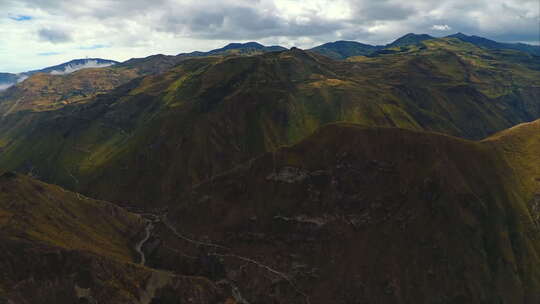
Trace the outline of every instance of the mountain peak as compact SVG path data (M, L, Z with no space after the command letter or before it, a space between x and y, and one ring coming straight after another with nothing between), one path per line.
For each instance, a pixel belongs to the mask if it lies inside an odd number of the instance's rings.
M265 48L265 46L257 42L249 42L245 43L230 43L221 49L225 50L234 49L248 48L257 49L261 49Z
M197 51L189 53L184 53L178 54L184 56L190 56L197 57L213 55L223 55L237 50L241 53L249 54L254 52L252 51L261 52L265 52L282 51L287 49L280 46L266 46L261 44L257 42L248 42L246 43L230 43L223 47L206 52Z
M417 44L423 41L427 40L434 39L434 37L427 34L421 34L409 33L397 39L393 42L387 45L387 47L397 47L409 45L413 44Z
M98 58L86 58L84 59L75 59L68 62L38 70L32 71L25 73L29 75L37 73L47 73L57 75L62 75L71 73L82 69L89 68L99 68L106 67L114 65L118 63L117 61L110 60Z
M445 38L452 38L459 39L466 42L470 42L473 40L477 40L481 39L484 40L488 40L488 39L472 35L468 35L461 32L459 32L454 34L446 36Z
M466 42L471 43L477 46L489 49L508 49L520 51L525 52L531 54L540 55L540 47L536 46L519 43L503 43L492 40L482 37L474 35L467 35L460 32L452 35L446 36L446 38L456 38L462 41Z
M339 41L331 42L315 47L309 50L321 54L334 59L343 59L354 56L365 56L370 54L376 51L378 47L354 41L349 41L341 40Z

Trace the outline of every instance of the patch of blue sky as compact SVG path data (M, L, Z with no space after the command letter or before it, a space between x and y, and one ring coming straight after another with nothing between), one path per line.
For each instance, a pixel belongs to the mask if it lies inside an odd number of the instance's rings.
M9 18L12 20L20 22L24 21L28 21L33 19L33 17L28 15L11 15L10 13Z
M93 50L97 49L108 48L109 46L101 44L97 44L95 45L87 46L83 46L79 47L79 49L84 50Z
M39 53L36 55L41 56L53 56L62 54L62 52L42 52L44 53Z

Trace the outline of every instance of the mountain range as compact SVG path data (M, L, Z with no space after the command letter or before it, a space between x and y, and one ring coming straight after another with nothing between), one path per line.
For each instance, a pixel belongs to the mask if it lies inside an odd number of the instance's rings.
M257 43L231 44L217 50L172 56L158 55L116 63L104 61L74 62L42 71L0 93L0 215L0 303L330 303L536 303L540 301L540 63L537 47L502 43L460 34L442 38L409 34L383 47L338 40L309 50L267 47Z
M353 41L339 41L327 43L308 49L312 52L327 56L334 59L345 59L350 57L372 55L378 51L417 44L426 40L435 39L435 37L425 34L419 34L409 33L384 46L376 46ZM0 73L0 85L14 85L19 80L31 75L38 73L67 74L81 69L111 66L120 63L112 60L96 58L86 58L73 60L59 65L17 74L5 73ZM250 42L246 43L231 43L221 48L205 52L197 51L186 53L180 53L177 57L196 57L230 55L253 55L268 52L273 52L286 50L286 48L281 46L265 46L256 42ZM469 36L462 33L451 34L445 38L454 38L471 43L477 46L490 49L509 49L516 50L540 56L540 47L521 43L502 43L476 36ZM158 57L169 57L174 58L175 56L158 55ZM126 65L137 59L127 60ZM144 59L146 60L156 56L152 56Z
M78 59L54 66L45 68L43 69L30 71L16 74L8 73L0 73L0 91L4 90L18 83L22 82L32 75L40 73L44 73L54 75L64 75L69 74L82 69L93 68L99 68L111 66L119 62L114 61L96 58L88 58L84 59Z

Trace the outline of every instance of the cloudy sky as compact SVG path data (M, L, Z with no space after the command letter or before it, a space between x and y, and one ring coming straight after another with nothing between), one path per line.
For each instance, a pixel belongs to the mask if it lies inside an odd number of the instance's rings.
M307 0L79 0L0 0L0 72L19 72L57 64L76 58L97 57L122 61L134 57L143 57L157 53L174 54L196 50L202 51L220 47L229 42L258 41L264 44L278 44L288 47L294 46L308 48L324 42L340 40L354 40L366 43L385 44L404 34L411 32L443 36L457 32L478 35L501 41L517 41L538 44L539 34L539 0Z

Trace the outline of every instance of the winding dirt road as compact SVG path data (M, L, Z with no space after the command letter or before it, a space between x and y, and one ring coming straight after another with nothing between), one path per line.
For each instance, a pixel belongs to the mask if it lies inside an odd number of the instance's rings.
M151 235L151 232L154 226L153 227L153 222L149 220L146 220L145 235L143 239L136 244L135 249L140 256L140 262L138 262L142 265L145 265L146 259L144 252L142 250L142 246L147 242Z

